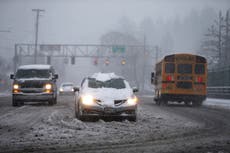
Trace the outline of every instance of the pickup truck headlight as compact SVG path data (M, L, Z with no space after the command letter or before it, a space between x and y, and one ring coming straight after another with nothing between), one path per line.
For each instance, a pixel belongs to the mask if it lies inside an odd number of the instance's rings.
M52 89L52 85L50 84L46 84L45 87L46 90L51 90Z
M19 85L18 84L14 84L13 87L13 89L17 89L15 90L19 89Z
M128 98L127 103L128 105L132 106L137 104L138 100L136 96L131 96L133 97Z
M20 88L18 84L13 84L13 93L17 93L20 92L19 88Z
M83 104L89 106L94 104L94 100L93 96L89 95L84 95L84 97L83 95L81 99L82 103Z

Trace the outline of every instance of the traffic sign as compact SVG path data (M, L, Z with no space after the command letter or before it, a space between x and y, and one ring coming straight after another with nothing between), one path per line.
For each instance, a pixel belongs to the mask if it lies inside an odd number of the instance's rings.
M117 53L124 53L125 51L125 46L113 46L112 48L112 52Z

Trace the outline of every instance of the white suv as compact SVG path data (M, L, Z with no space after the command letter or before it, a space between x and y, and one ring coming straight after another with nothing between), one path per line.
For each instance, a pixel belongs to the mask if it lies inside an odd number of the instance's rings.
M75 91L79 91L75 103L75 113L76 117L82 120L86 119L87 117L114 116L125 117L132 121L136 121L136 115L138 100L134 93L138 91L137 87L132 89L127 81L121 77L118 76L113 73L96 73L90 77L85 78L82 82L80 88L75 88Z

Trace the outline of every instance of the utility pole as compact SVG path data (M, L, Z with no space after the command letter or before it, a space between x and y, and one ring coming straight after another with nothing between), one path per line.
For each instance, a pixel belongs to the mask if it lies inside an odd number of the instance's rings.
M146 61L146 55L147 57L146 52L146 36L144 33L144 40L143 44L144 42L143 47L144 54L143 58L144 56L143 60L144 58L143 65L143 80L142 89L144 92L145 84L145 77L146 63L145 65Z
M34 64L37 64L37 48L38 38L38 34L39 22L40 12L44 12L46 10L36 9L32 9L32 11L36 12L36 16L35 31L35 42L34 57Z

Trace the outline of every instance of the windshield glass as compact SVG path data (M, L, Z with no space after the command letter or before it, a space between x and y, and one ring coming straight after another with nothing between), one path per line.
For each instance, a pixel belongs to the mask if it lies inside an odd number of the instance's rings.
M74 85L72 84L64 84L61 86L66 87L72 87Z
M185 74L191 74L192 72L192 65L190 64L178 64L178 73Z
M175 65L172 63L166 63L165 66L165 72L168 73L174 73L175 69Z
M195 67L195 73L198 74L204 74L205 72L205 68L204 64L196 64Z
M24 70L18 70L16 74L16 78L48 78L50 77L50 73L49 70L42 70L38 69L40 70L34 69L28 69Z
M120 78L116 79L112 79L102 82L104 81L99 81L93 78L89 78L88 81L88 86L91 88L100 88L104 87L105 88L109 88L122 89L126 87L123 79Z

